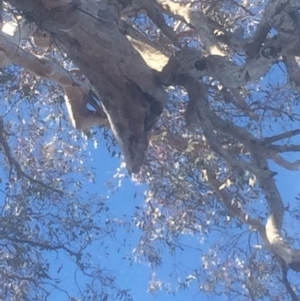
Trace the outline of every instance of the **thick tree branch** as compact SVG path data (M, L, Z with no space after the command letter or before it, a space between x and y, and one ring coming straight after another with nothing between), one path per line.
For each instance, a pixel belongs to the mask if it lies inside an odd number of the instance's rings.
M159 77L162 83L170 85L172 84L183 85L185 80L190 77L196 80L203 76L209 76L220 82L224 87L231 88L238 88L245 85L249 82L253 82L258 80L267 73L272 65L276 61L277 55L276 58L260 56L259 58L251 59L243 65L237 65L230 61L226 58L218 55L212 55L205 57L201 57L201 54L197 51L186 48L177 52L175 56L172 56Z
M271 156L271 159L278 164L283 167L289 170L294 171L299 169L300 165L300 160L297 160L293 162L289 162L289 161L283 158L279 154L275 154Z
M269 137L267 137L263 139L262 140L263 143L271 143L276 142L280 140L287 139L300 134L300 129L296 129L296 130L287 131L280 134Z
M133 47L124 34L120 32L118 25L118 14L116 14L116 7L97 2L82 2L80 8L75 5L57 9L47 10L40 1L28 0L24 1L18 0L10 0L10 3L30 17L45 30L52 33L53 39L60 48L65 51L68 55L87 77L93 85L99 94L112 130L124 154L129 172L138 172L143 162L144 154L147 148L149 131L162 111L163 107L167 102L168 97L165 91L156 81L151 70L140 55ZM95 28L102 28L95 34ZM118 43L111 43L111 41L118 41Z
M270 150L277 153L294 152L299 152L300 150L300 145L289 144L287 145L273 145L269 146Z
M59 65L54 62L42 57L38 57L20 48L15 42L15 38L5 34L6 33L0 33L0 45L1 53L11 62L17 64L27 70L40 77L57 82L64 90L66 99L67 107L74 127L81 130L86 131L90 129L93 125L104 126L108 127L109 125L106 115L100 107L98 112L92 112L87 107L89 100L89 92L91 87L75 78L67 71Z
M287 277L287 269L284 265L282 268L282 281L287 291L290 295L292 299L290 300L294 301L298 301L300 300L297 296L292 287Z
M141 4L142 8L144 8L148 16L152 21L165 35L165 36L169 38L175 46L180 47L181 47L181 45L178 40L178 38L176 34L171 27L168 26L166 22L164 17L161 12L162 8L160 4L155 1L157 0L138 0Z
M285 64L289 78L289 81L292 87L293 87L297 90L300 91L300 73L299 66L294 56L290 55L286 56L283 56L283 61Z
M161 71L168 61L167 55L163 53L162 49L160 49L158 45L154 44L154 42L150 41L147 37L132 26L124 21L120 20L119 23L119 27L121 32L126 35L126 36L134 48L138 51L149 67L157 71Z
M281 258L289 265L295 262L300 262L300 250L293 249L285 242L281 236L281 230L284 212L283 202L276 186L272 175L268 167L267 159L267 155L262 149L263 146L249 133L241 129L234 125L229 124L225 127L226 122L209 111L208 103L197 81L188 80L186 84L187 91L190 99L195 103L200 125L212 150L221 156L231 167L234 171L243 173L243 170L248 170L256 176L260 183L265 194L269 207L269 216L267 221L263 239L267 242L270 250ZM251 163L246 163L237 159L226 151L219 143L214 130L216 128L226 135L232 136L232 139L236 139L244 144L249 149L251 157Z
M158 0L157 2L166 10L167 10L169 14L178 19L183 21L196 30L198 33L204 46L204 48L209 54L213 55L224 56L225 54L223 50L220 47L217 39L213 33L213 28L209 19L200 11L194 11L190 8L186 6L181 5L180 3L167 0Z

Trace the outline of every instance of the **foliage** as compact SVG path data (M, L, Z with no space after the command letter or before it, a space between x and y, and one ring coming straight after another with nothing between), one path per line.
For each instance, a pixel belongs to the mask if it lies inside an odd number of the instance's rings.
M113 115L114 110L121 111L120 125L130 124L129 135L137 134L125 116L131 105L119 109L116 91L101 90L101 83L93 82L93 62L97 59L101 73L116 66L100 60L96 52L89 58L82 58L83 50L72 43L67 47L60 37L75 42L73 28L78 25L53 18L53 24L49 21L57 8L49 0L39 1L36 12L32 7L33 1L4 1L2 14L5 24L18 19L18 27L45 30L52 43L46 48L38 47L31 34L18 40L18 47L35 57L46 56L71 73L75 70L85 73L75 77L82 83L92 83L99 94L113 131L94 127L88 137L72 128L64 104L65 84L41 71L37 71L5 53L11 64L1 69L1 92L2 102L0 130L1 158L1 188L0 245L0 296L2 300L46 300L55 291L63 292L69 300L131 300L130 290L118 284L120 280L96 258L92 248L99 247L104 257L108 256L106 248L119 232L125 231L127 236L140 235L132 256L128 256L129 263L136 261L148 263L153 272L149 284L149 293L165 290L170 293L188 289L229 300L299 300L300 284L294 276L300 265L299 242L296 226L300 215L298 202L283 199L278 190L277 170L285 176L298 172L299 162L284 154L299 152L299 68L298 64L300 27L297 1L193 1L117 1L103 5L107 11L107 19L84 10L88 7L98 7L99 2L90 0L71 7L87 32L93 28L96 40L98 30L83 18L90 16L105 31L111 15L117 15L119 32L136 46L137 61L129 62L134 70L152 72L157 85L167 90L169 99L162 114L153 111L153 95L129 72L123 75L132 95L146 98L152 115L160 115L147 135L149 143L140 172L131 176L134 184L147 184L144 206L137 206L131 217L115 217L107 199L119 189L126 177L126 166L131 149L124 141ZM99 173L92 160L106 146L112 157L121 157L116 141L125 155L126 164L121 162L114 179L107 179L107 195L99 196ZM75 280L75 293L65 288L65 259L69 261ZM146 133L148 117L145 102L141 109L136 103L136 114L146 119L134 121ZM98 49L104 52L114 47L101 32L103 43ZM36 14L45 5L49 20L42 23ZM139 68L141 56L151 69ZM60 0L57 5L69 8L68 1ZM145 152L145 148L137 142L135 151ZM114 57L121 72L123 61L118 57ZM181 269L179 261L185 260L189 268ZM115 83L120 95L128 93ZM167 278L164 273L165 266L171 270ZM56 24L72 26L63 30ZM113 81L109 73L107 79L104 85ZM124 242L124 249L133 247ZM143 44L134 43L134 37ZM167 265L173 257L172 267Z

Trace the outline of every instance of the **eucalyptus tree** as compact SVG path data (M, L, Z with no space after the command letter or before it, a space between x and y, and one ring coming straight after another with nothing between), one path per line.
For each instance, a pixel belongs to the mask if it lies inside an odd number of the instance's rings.
M53 217L62 204L55 205L53 194L63 200L70 181L77 187L67 193L76 194L81 188L73 174L80 174L92 178L93 174L88 167L81 164L81 144L75 141L79 134L70 130L67 120L97 142L90 129L93 125L113 144L114 138L121 150L128 171L136 182L146 182L149 187L143 208L138 208L133 221L144 232L135 251L138 258L145 258L153 265L160 265L164 260L158 251L161 246L167 246L172 251L183 246L178 241L184 233L206 238L215 231L223 231L237 243L228 251L229 257L219 256L220 245L213 246L210 253L202 254L202 263L186 279L198 281L199 290L217 294L220 285L228 297L237 296L254 300L268 298L272 300L298 299L299 284L288 282L287 271L300 272L300 250L293 246L293 236L286 229L283 236L284 212L290 210L297 220L296 205L283 200L276 183L276 173L271 169L274 163L293 173L300 167L300 160L290 161L286 153L299 151L299 91L300 21L298 1L227 1L115 0L9 0L2 3L2 29L0 43L3 83L3 100L8 108L1 118L0 134L7 185L7 198L2 219L3 239L14 245L14 251L6 250L25 257L27 246L50 250L61 248L75 258L78 266L85 266L79 248L76 252L60 241L69 231L62 216L57 222ZM4 297L16 295L20 285L34 284L41 275L37 272L42 270L44 279L49 267L32 268L33 278L21 275L29 266L23 266L18 275L3 271L0 278L10 284L1 292ZM34 227L31 211L36 199L43 200L35 214L50 217L51 227L58 223L65 226L49 233L49 243L45 245L29 231L30 235L24 230ZM80 220L83 216L72 211L67 214L79 232L71 239L83 239L88 243L91 231L110 231L93 223L83 230ZM91 203L94 210L102 211L104 204L90 197L82 210L92 216ZM238 229L246 230L250 244L238 243ZM77 211L81 200L74 198L73 206ZM43 202L50 202L52 208L47 212ZM67 112L61 110L61 103L66 103ZM32 267L37 267L38 258L32 261ZM161 288L158 284L153 281L152 288ZM49 293L44 285L44 297ZM230 280L223 280L233 273Z

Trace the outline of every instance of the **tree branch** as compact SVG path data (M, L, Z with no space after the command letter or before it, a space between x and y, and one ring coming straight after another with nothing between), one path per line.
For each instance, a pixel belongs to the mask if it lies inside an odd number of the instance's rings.
M20 165L12 155L11 152L10 148L5 138L4 125L2 117L0 117L0 143L2 146L4 150L4 152L8 160L10 165L15 167L18 179L22 177L26 178L31 182L39 185L53 192L55 192L61 195L65 194L60 190L54 188L38 180L33 178L23 171Z

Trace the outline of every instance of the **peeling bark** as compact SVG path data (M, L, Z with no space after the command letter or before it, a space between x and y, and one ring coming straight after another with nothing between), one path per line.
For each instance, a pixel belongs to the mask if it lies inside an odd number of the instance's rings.
M1 32L0 39L1 51L6 60L6 61L15 63L36 75L40 77L55 81L64 89L67 106L73 126L85 132L89 130L93 125L104 126L108 127L108 121L106 115L100 107L98 111L92 111L87 108L87 105L89 101L89 92L91 87L74 77L68 72L56 63L43 57L38 57L18 47L15 37L11 37Z
M73 61L88 78L99 94L112 130L124 154L129 172L138 172L143 162L144 152L146 151L149 130L161 112L168 99L166 92L156 81L150 69L140 55L120 31L118 25L116 6L112 6L92 1L82 1L79 7L76 2L56 2L64 5L53 8L45 7L41 1L28 0L24 1L11 0L10 3L21 10L41 27L51 34L54 41ZM95 28L102 28L96 32Z
M220 189L221 183L209 172L208 179L215 192L229 211L252 227L256 228L272 253L294 270L299 270L300 258L299 250L291 248L285 241L281 234L284 212L283 202L275 183L274 174L269 168L267 159L271 159L289 169L298 168L298 161L291 163L283 159L278 153L294 150L299 151L299 145L277 145L273 143L289 137L281 135L258 140L253 134L216 114L211 107L204 78L217 81L220 88L219 96L226 102L239 106L242 111L254 120L259 119L241 97L237 97L239 89L253 83L257 83L265 76L272 66L281 60L287 70L291 87L299 92L299 67L296 56L300 54L298 1L274 0L268 2L265 12L253 36L243 39L243 33L236 29L232 32L208 17L206 12L168 0L148 1L140 0L133 3L115 0L102 2L87 0L78 1L66 0L9 0L9 3L24 13L25 17L35 22L38 27L46 31L54 42L80 69L89 80L100 95L104 110L101 123L108 122L123 152L129 172L138 172L143 162L144 154L147 148L149 132L169 99L163 87L179 85L186 89L189 99L185 120L193 128L200 128L209 144L210 149L218 155L238 177L248 170L259 182L267 200L269 209L269 215L265 226L250 217L237 207L232 205L230 197L225 190ZM39 76L54 80L62 86L73 104L79 104L78 110L70 107L75 127L84 128L101 121L85 107L89 87L75 79L59 66L45 59L38 58L17 47L16 42L1 34L0 39L0 50L3 55L2 64L13 62L29 70ZM143 8L149 17L161 32L161 36L168 39L170 51L165 51L126 22L126 16ZM163 16L166 12L176 20L188 26L197 33L203 46L201 51L185 47L176 34L176 30L168 26ZM227 149L220 142L220 138L227 139L245 150L249 156L249 161L244 161L239 158L238 154ZM239 64L232 60L230 51L241 51L245 59ZM165 138L182 150L186 144L169 135ZM219 40L213 31L221 27L225 38ZM272 28L276 30L276 35L268 36ZM221 40L230 48L228 49L221 44ZM288 134L297 135L298 131ZM168 58L169 52L175 52Z
M201 57L201 54L197 51L190 49L184 49L176 53L176 55L170 59L168 63L164 68L161 75L161 81L165 84L172 82L176 82L177 84L182 85L182 79L186 79L190 77L196 80L203 76L210 76L219 81L224 87L231 88L238 88L247 84L247 83L256 81L266 74L277 58L269 57L267 58L262 56L258 58L248 60L244 65L237 65L223 57L218 55L212 55L205 57Z

